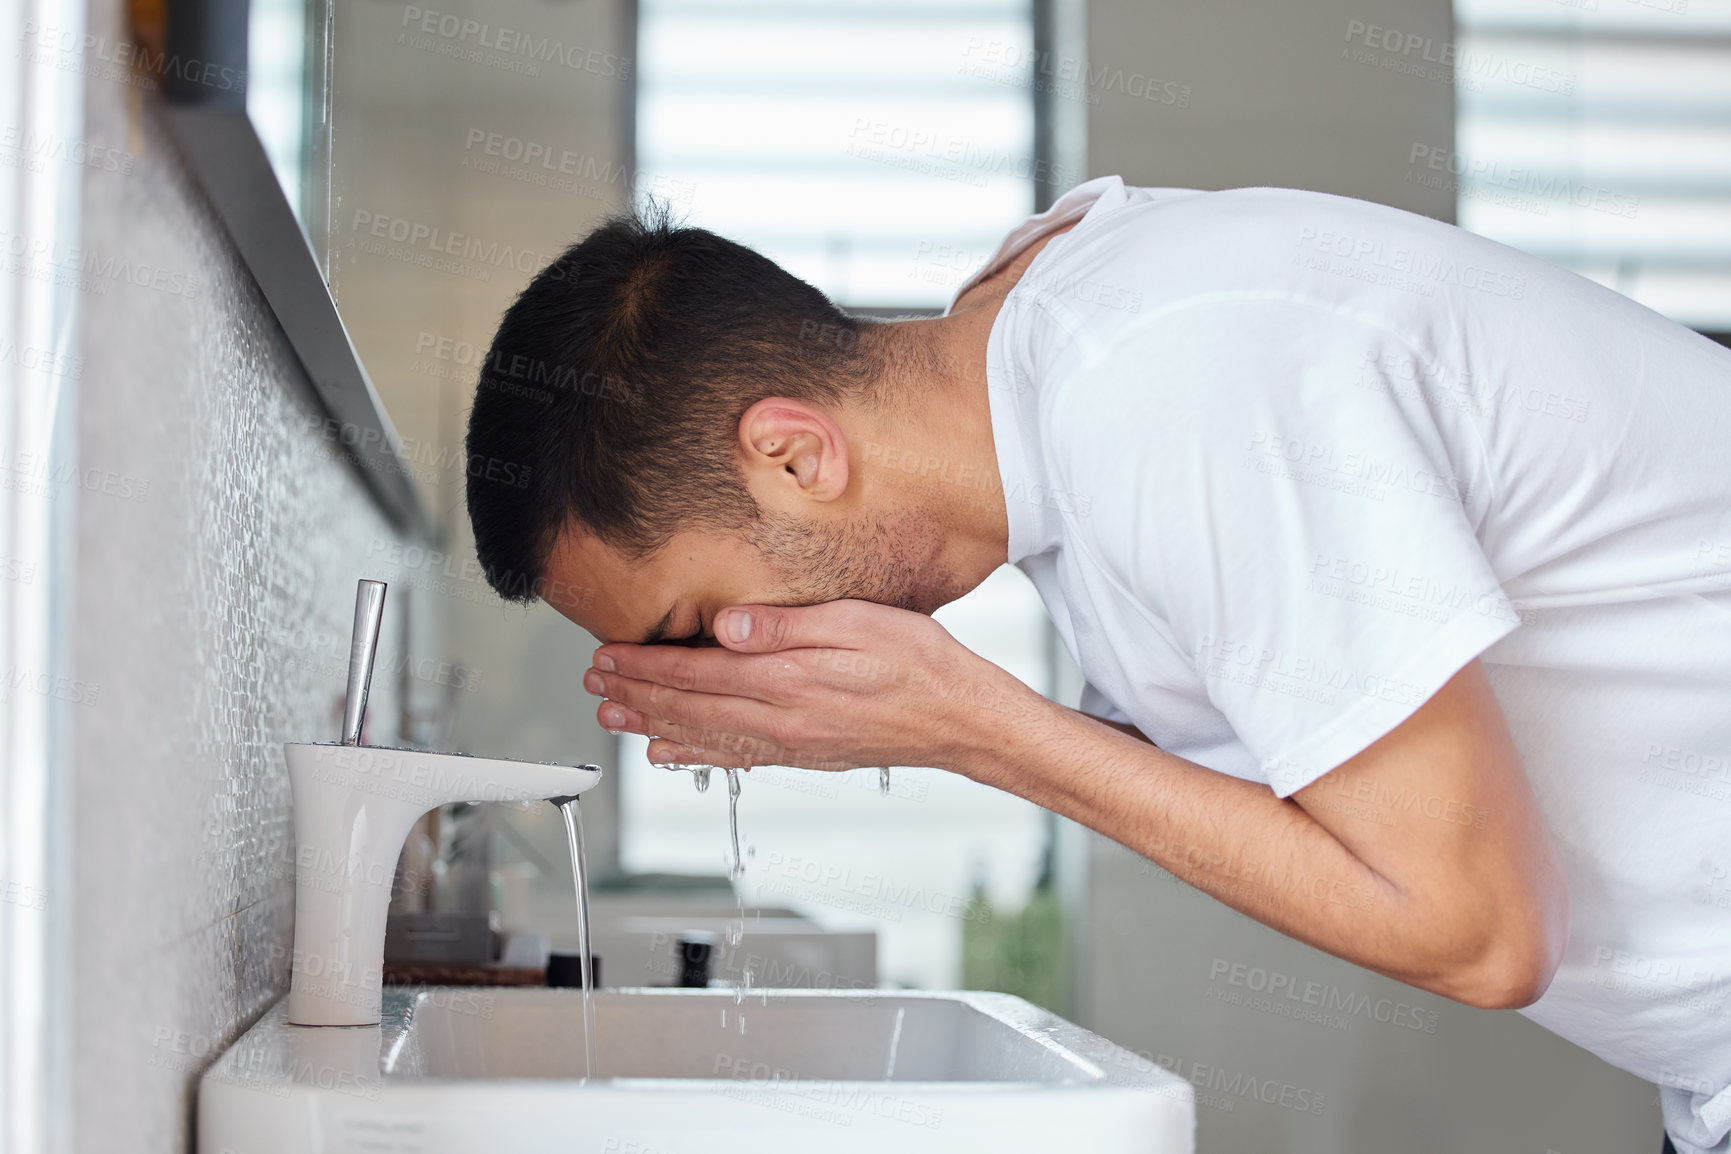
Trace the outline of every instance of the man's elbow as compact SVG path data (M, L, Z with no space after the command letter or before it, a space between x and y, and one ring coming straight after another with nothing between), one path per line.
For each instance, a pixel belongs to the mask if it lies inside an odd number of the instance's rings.
M1482 1009L1519 1009L1531 1005L1540 999L1548 988L1558 967L1559 960L1539 953L1528 958L1504 960L1493 966L1479 968L1458 998L1462 1002Z
M1505 927L1489 940L1476 963L1468 967L1455 998L1467 1004L1484 1009L1519 1009L1537 1002L1549 987L1561 963L1568 936L1566 906L1549 918L1537 918L1517 928Z

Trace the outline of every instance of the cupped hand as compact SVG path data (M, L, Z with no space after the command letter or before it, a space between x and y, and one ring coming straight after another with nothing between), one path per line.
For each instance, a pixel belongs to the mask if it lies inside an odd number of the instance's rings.
M599 647L583 681L587 691L605 698L597 715L604 728L650 735L649 760L658 764L704 764L742 768L772 764L836 770L865 766L918 765L967 771L970 762L988 752L1015 717L1030 715L1047 703L1015 678L965 648L937 623L924 615L863 601L845 600L805 607L739 606L718 613L713 628L721 648L615 643Z

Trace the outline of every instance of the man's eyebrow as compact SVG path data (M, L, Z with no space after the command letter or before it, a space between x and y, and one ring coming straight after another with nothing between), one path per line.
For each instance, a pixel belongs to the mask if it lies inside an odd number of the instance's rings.
M675 609L670 607L666 613L646 634L641 644L648 645L658 644L665 640L666 632L670 626Z

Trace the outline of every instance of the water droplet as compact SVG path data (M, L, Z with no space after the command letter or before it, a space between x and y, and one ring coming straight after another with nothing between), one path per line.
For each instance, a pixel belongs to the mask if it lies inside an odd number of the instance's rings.
M696 789L700 793L706 792L709 786L711 771L713 767L700 765L692 767L693 777Z
M879 767L879 782L881 794L889 795L891 791L891 775L890 766Z

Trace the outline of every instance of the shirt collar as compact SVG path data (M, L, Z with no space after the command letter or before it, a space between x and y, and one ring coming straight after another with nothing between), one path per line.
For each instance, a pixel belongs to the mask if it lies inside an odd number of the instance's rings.
M1025 278L1012 287L993 322L986 346L986 372L991 425L1006 509L1009 564L1056 548L1062 541L1063 516L1051 488L1041 436L1043 425L1040 385L1029 349L1029 323L1037 293L1021 289L1034 284ZM1088 181L1061 197L1047 212L1032 217L1011 232L985 267L957 290L956 298L979 280L1009 262L1037 240L1064 225L1080 221L1102 205L1109 209L1127 199L1121 177L1107 176ZM1035 258L1036 266L1054 250L1050 246Z
M976 272L959 286L945 310L945 316L952 310L956 301L976 284L1003 268L1028 247L1050 233L1084 218L1098 202L1119 203L1127 199L1121 176L1111 175L1095 178L1075 187L1061 197L1045 212L1031 216L1010 231L991 258Z
M1008 535L1008 563L1016 564L1026 557L1056 547L1062 530L1055 511L1040 502L1048 487L1040 435L1040 403L1036 386L1017 347L1024 337L1015 315L1021 305L1013 291L1003 304L988 336L986 356L988 399L994 447L1004 498Z

